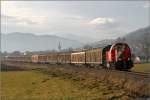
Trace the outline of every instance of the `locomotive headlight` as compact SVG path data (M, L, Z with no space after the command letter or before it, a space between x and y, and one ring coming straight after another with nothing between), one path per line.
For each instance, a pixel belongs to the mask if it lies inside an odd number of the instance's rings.
M130 60L130 58L127 59Z

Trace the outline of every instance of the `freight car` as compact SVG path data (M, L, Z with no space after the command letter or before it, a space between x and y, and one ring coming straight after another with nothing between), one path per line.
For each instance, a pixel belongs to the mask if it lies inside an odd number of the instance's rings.
M58 53L57 60L58 58L58 62L56 63L61 64L70 64L71 62L71 53Z
M8 57L7 60L16 61L30 62L35 63L41 63L58 64L78 64L82 65L83 64L88 65L92 66L90 65L99 66L97 67L103 66L105 68L111 69L126 70L130 69L133 65L131 57L131 51L129 47L126 43L114 43L116 44L105 46L107 47L101 48L97 48L88 50L73 52L72 53L66 52L52 53L45 55L36 55L28 56L12 57Z
M47 54L47 62L50 64L57 64L58 62L58 54L56 53L49 53L51 54Z
M47 56L48 55L32 55L31 58L32 62L35 63L42 63L40 64L44 63L48 63Z
M77 52L71 53L71 64L85 64L86 63L85 58L85 51L79 51L81 52Z
M32 56L26 55L23 55L19 56L9 56L5 58L6 61L10 61L21 62L28 62L28 63L32 62L31 57Z
M31 57L32 63L38 63L38 55L32 55Z
M85 51L86 56L85 61L87 66L88 65L89 67L89 65L93 67L93 66L96 67L100 67L102 64L102 48L96 48L94 49L93 49Z

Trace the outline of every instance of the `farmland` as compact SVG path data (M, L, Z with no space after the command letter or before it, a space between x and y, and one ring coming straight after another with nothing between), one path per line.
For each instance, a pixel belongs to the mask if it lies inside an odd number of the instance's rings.
M92 68L81 68L73 67L65 65L56 66L39 64L33 64L25 63L21 65L21 63L6 63L10 66L2 66L2 68L4 67L3 71L1 73L1 81L2 89L1 87L2 93L1 91L2 100L16 100L16 96L18 100L94 100L92 99L101 100L121 100L127 100L127 99L131 100L137 98L147 98L148 94L146 85L145 85L141 82L146 82L145 78L140 82L138 81L142 79L137 77L136 78L130 77L133 75L128 75L123 73L107 71L102 69L101 70L97 70ZM149 68L148 65L150 64L139 64L132 68L133 71L142 71L142 69L143 68ZM148 70L143 70L146 71ZM139 94L134 94L137 93Z
M2 78L2 100L16 100L16 98L19 100L65 100L73 100L71 99L78 100L85 100L98 99L102 99L102 100L115 98L119 100L119 99L123 99L125 100L130 98L131 99L133 98L129 96L128 96L124 90L114 86L112 86L102 82L97 86L96 85L94 82L94 80L90 79L90 78L83 82L83 81L76 79L73 80L69 78L66 76L59 76L52 74L47 74L40 71L10 71L6 72L2 72L1 74Z

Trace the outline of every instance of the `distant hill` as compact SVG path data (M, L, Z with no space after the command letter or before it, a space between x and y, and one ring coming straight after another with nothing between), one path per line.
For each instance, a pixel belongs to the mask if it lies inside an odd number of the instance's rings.
M149 54L150 57L150 26L147 27L143 28L142 28L129 33L126 35L122 37L120 37L116 39L112 40L114 39L107 39L99 41L89 44L88 45L95 48L96 47L102 47L107 45L110 44L117 42L123 42L128 43L131 49L133 54L135 54L135 56L149 56L146 54ZM149 48L149 51L145 51L144 48ZM146 44L145 42L147 41L147 45L144 44ZM145 52L146 52L148 53L144 53Z
M84 43L89 43L97 41L98 39L91 37L79 35L68 33L70 34L64 33L66 34L59 33L58 35L57 33L54 35L58 36L69 39L73 40L80 41L80 42L86 44Z
M134 31L130 33L125 36L120 38L122 42L123 41L127 43L128 43L131 48L133 52L136 56L148 56L144 54L145 50L144 52L144 48L149 48L149 51L146 52L149 52L149 57L150 55L150 26L147 27L143 28L142 28ZM119 39L118 37L117 42Z
M105 39L103 40L102 40L90 43L86 44L82 47L82 49L86 49L97 48L102 47L102 48L115 42L115 40L113 39Z
M57 50L58 48L58 46L59 42L60 42L62 49L70 48L74 48L79 47L83 45L83 43L73 40L65 38L59 37L60 36L46 35L36 35L29 33L20 33L18 32L16 33L2 34L1 37L2 41L1 39L1 45L2 51L10 51L8 52L15 51L38 51L51 50L55 50L53 49Z

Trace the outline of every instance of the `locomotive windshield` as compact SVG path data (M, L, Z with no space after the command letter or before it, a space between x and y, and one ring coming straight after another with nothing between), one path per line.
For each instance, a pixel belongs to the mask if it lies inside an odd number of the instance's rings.
M114 48L117 50L117 57L119 58L123 58L124 54L123 56L123 52L125 51L125 45L118 45Z

